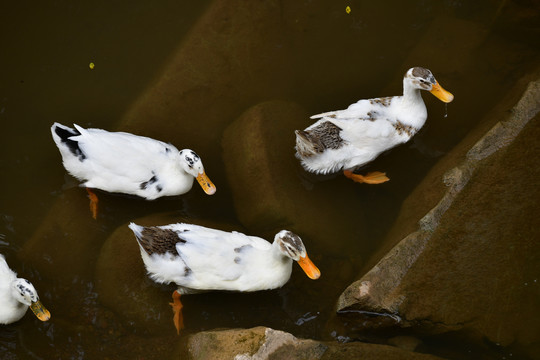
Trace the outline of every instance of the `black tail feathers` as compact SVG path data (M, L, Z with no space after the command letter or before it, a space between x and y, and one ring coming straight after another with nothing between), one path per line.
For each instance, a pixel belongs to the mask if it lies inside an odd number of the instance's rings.
M63 143L68 147L72 154L79 158L80 161L85 161L86 157L82 150L81 150L77 141L70 139L70 137L80 135L80 132L77 130L72 128L66 127L56 124L53 129L56 134L60 138L62 143Z

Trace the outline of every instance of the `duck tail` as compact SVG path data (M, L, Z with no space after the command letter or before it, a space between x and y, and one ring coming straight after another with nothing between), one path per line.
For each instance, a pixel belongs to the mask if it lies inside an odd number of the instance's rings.
M133 232L137 239L137 241L141 240L143 236L142 233L144 227L136 224L132 222L130 222L130 223L128 226Z
M296 145L297 157L302 158L310 157L316 155L318 152L318 147L315 140L313 138L310 133L304 130L295 130L296 138Z
M62 149L62 147L67 148L71 153L82 161L87 157L80 148L77 140L72 139L72 137L81 135L81 133L77 130L63 125L55 122L51 128L51 132L54 140L58 148Z
M330 111L332 112L327 112L314 115L310 116L310 119L317 119L325 117L330 117L335 118L336 116L337 111Z
M71 138L69 137L80 135L80 132L79 132L75 129L65 126L59 123L55 122L51 127L51 132L55 141L58 140L62 142L73 141L68 139Z

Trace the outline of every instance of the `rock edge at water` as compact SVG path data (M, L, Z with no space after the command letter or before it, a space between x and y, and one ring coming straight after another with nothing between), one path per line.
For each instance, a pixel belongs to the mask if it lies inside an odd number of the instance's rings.
M337 305L338 312L370 311L395 315L396 324L402 327L412 327L433 333L460 330L465 331L477 340L484 338L495 344L505 346L517 346L524 351L537 353L540 339L532 334L540 332L534 320L539 318L537 285L539 247L534 239L539 237L533 214L538 212L537 198L538 152L537 137L540 106L540 80L537 73L521 97L508 113L501 112L501 105L490 116L499 121L471 147L469 137L436 166L405 202L396 224L389 234L387 241L402 235L403 228L411 228L411 221L417 221L416 231L406 235L357 281L350 285L339 298ZM424 215L419 211L436 198L433 193L440 194L435 206Z

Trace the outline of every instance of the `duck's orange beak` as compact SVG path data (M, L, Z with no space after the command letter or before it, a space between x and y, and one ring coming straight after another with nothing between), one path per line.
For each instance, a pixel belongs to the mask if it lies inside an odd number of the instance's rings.
M438 82L437 82L432 86L432 90L430 92L440 100L446 103L453 101L454 97L451 93L442 88Z
M199 174L196 178L196 179L206 194L211 195L212 195L216 192L216 188L215 186L208 177L205 173L204 170L203 172Z
M51 316L49 311L45 308L39 300L31 304L30 308L39 320L44 321L45 321L49 320Z
M321 274L320 271L309 258L306 253L306 257L301 257L298 261L299 264L308 277L314 280L319 278Z

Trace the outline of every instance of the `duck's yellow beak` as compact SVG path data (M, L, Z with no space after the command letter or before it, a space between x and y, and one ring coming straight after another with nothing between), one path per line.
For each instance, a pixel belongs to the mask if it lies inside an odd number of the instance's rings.
M216 192L216 188L215 186L208 177L205 173L204 170L203 172L199 174L196 178L196 179L206 194L211 195L215 193Z
M306 257L301 257L298 261L299 264L304 271L308 277L314 280L319 278L321 274L320 271L309 258L306 253Z
M437 82L432 86L432 90L430 92L440 100L446 103L453 101L454 97L451 93L442 88L438 82Z
M39 300L31 304L30 308L39 320L44 321L45 321L49 320L51 316L49 311L45 308Z

